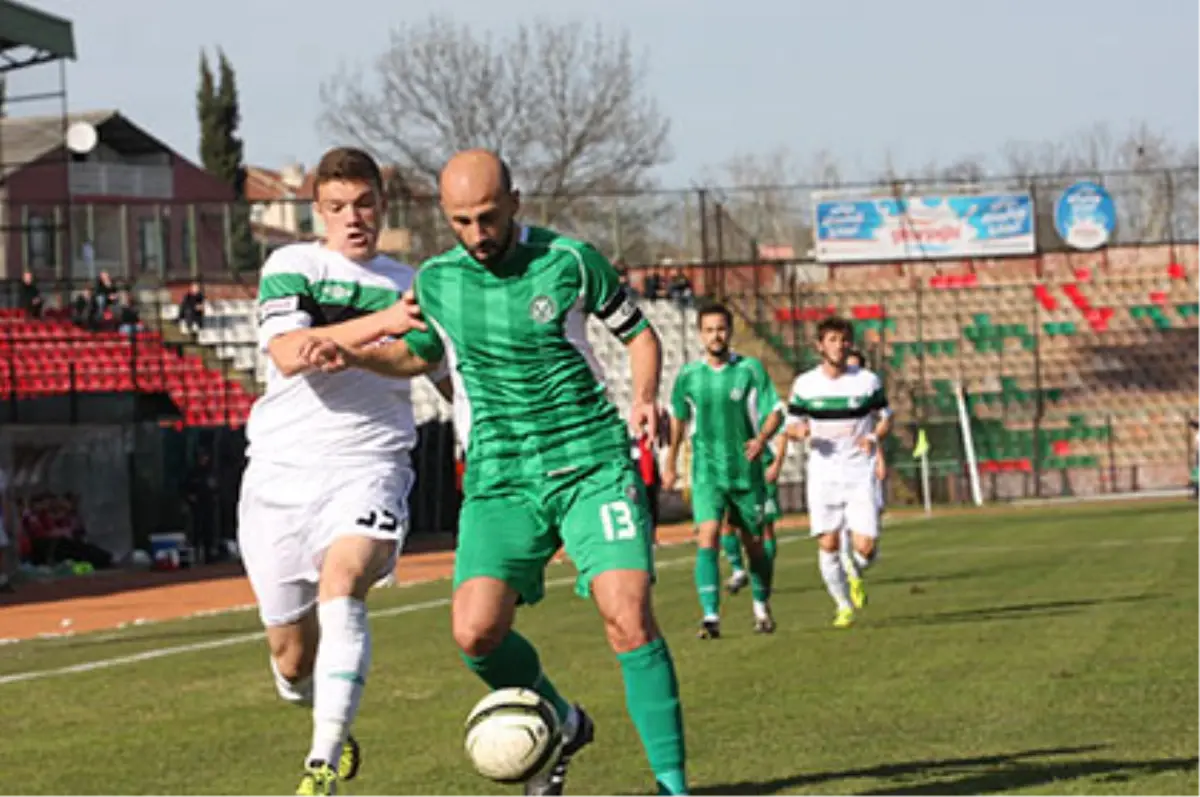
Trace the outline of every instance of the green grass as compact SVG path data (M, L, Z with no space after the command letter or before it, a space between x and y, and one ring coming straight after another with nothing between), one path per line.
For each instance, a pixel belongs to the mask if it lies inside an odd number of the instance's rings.
M772 638L752 635L748 594L724 601L725 637L710 643L692 637L697 614L688 546L664 550L656 605L679 666L686 715L690 776L696 793L934 793L1197 794L1197 533L1195 505L1179 502L1031 509L909 522L885 531L878 567L869 574L871 603L850 632L831 630L832 606L819 581L812 543L793 538L780 547L775 610L781 628ZM115 667L0 685L0 720L4 741L2 790L24 793L289 793L298 779L298 765L307 748L308 716L276 699L262 642L251 641ZM514 793L475 777L460 750L461 721L483 689L462 667L450 641L447 608L438 606L374 619L375 665L356 732L364 747L364 770L346 794L429 794ZM626 716L618 667L606 648L594 609L563 585L552 588L542 606L523 611L519 626L539 646L545 666L565 694L586 704L598 722L598 742L574 763L568 791L593 794L646 793L650 782L639 743ZM256 616L243 613L0 647L0 675L45 670L253 632ZM375 594L371 606L378 611L447 597L447 582ZM569 577L569 567L554 567L550 578Z

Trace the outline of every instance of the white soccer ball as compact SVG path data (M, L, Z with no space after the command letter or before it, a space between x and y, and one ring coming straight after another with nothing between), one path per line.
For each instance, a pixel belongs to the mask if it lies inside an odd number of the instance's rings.
M464 746L467 754L479 775L501 783L518 783L527 781L541 773L554 762L563 744L562 730L554 707L532 689L506 688L491 692L476 704L466 719Z

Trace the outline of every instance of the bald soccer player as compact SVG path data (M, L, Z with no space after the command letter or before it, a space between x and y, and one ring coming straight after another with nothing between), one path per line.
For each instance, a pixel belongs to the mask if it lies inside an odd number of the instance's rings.
M544 597L544 568L561 545L578 568L577 594L594 599L623 675L628 711L643 743L660 794L686 794L684 733L677 678L669 649L655 621L650 593L653 578L652 531L645 490L628 456L628 435L657 434L660 345L657 335L621 285L615 269L592 245L515 221L520 203L507 166L493 153L472 149L453 156L440 175L441 205L460 245L422 264L414 287L428 329L374 349L347 348L332 340L314 350L312 364L330 371L354 366L403 379L429 372L444 359L450 367L457 399L464 403L468 463L454 574L453 635L467 666L492 688L532 687L554 705L564 726L562 757L542 776L526 784L525 794L562 794L569 760L594 738L594 724L586 712L564 699L544 672L533 645L512 628L518 604L534 605ZM634 396L627 429L608 398L600 368L585 335L588 314L596 317L628 347ZM405 311L400 303L380 320Z

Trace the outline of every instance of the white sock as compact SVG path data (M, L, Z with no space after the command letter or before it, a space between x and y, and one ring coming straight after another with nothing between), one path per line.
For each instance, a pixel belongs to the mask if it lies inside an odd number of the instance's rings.
M766 601L753 600L752 604L753 608L753 612L756 619L761 620L766 619L769 615L769 609Z
M311 675L293 682L283 677L274 658L270 656L270 664L277 690L281 698L294 705L306 707L312 706L313 700L313 680Z
M318 616L321 632L315 666L315 695L313 707L313 729L312 744L307 761L322 761L336 768L345 739L356 716L371 658L371 644L365 603L347 596L319 603Z
M874 557L866 557L858 551L854 550L851 558L861 578L861 573L867 570L873 562Z
M838 551L831 552L819 549L819 565L821 574L829 593L833 598L839 609L848 609L852 608L846 574Z

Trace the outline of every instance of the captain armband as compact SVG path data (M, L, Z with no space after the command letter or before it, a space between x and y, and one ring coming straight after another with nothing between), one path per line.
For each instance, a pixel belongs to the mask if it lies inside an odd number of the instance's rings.
M644 320L644 316L624 287L619 287L606 303L596 311L595 315L612 334L623 340L627 340Z

